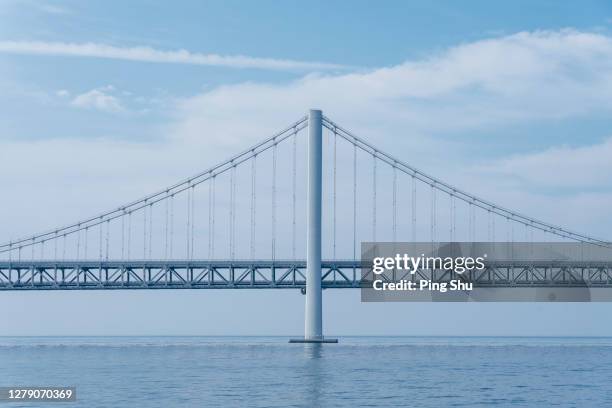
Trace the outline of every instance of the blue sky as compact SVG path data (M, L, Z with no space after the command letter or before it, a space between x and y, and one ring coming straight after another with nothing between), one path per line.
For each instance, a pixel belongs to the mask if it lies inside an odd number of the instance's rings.
M611 227L612 173L612 6L603 1L567 2L387 2L375 7L368 1L336 2L151 2L65 2L0 0L0 170L12 181L3 188L8 197L30 197L35 194L45 200L2 200L3 241L90 215L153 191L198 171L259 140L301 116L310 107L322 107L326 114L380 146L430 173L505 206L578 231L609 239ZM233 303L253 305L253 316L232 317L230 323L190 314L183 323L157 326L152 321L139 328L139 333L256 333L258 329L250 323L256 314L276 309L278 323L263 327L267 333L293 333L301 331L302 298L293 294L240 294L228 300L219 295L137 294L45 294L10 294L0 299L0 305L11 308L26 302L33 304L0 330L14 334L37 334L36 309L58 302L68 308L86 303L100 315L110 300L129 309L136 298L153 306L161 299L180 308L227 307ZM499 305L461 305L496 334L612 334L612 329L599 328L597 313L608 313L609 306ZM451 328L426 321L410 330L379 322L367 328L336 313L329 319L344 333L393 334L488 334L478 325L467 320ZM376 316L382 309L391 316L402 316L408 305L358 305L358 294L329 294L334 313L359 306L361 316ZM129 317L104 317L106 326L116 335L130 332ZM101 332L84 318L75 325L58 328L58 333L87 334ZM511 328L496 323L496 313L510 314ZM429 314L445 316L445 306L435 305ZM535 313L534 320L522 321L526 309ZM574 328L585 311L594 315Z

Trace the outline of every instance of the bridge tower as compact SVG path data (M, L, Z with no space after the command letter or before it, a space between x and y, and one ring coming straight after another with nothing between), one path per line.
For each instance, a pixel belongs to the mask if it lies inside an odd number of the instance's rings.
M308 116L308 179L307 202L307 250L305 308L305 331L303 339L293 339L289 342L298 343L337 343L337 339L324 338L322 326L322 290L321 283L322 277L321 268L322 236L322 110L310 109Z

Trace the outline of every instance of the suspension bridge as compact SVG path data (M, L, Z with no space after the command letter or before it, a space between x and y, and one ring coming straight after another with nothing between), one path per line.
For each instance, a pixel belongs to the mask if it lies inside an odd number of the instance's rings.
M461 241L506 242L566 241L588 246L609 246L608 242L524 215L478 197L434 177L377 148L315 110L276 134L213 167L150 195L80 221L3 243L0 248L0 290L213 289L300 289L306 296L305 339L322 340L322 288L360 288L369 278L361 263L360 243L366 241ZM562 287L577 285L612 288L612 263L587 261L537 262L512 259L491 263L482 273L468 272L467 279L484 286L499 287L525 286ZM419 276L436 281L450 278L446 271L420 270Z

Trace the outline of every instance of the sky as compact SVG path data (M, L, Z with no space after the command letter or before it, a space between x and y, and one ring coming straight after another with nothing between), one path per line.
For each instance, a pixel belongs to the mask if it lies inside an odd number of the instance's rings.
M431 174L489 200L543 220L603 239L610 239L612 195L612 6L601 0L575 3L517 1L504 4L481 1L385 2L375 7L369 2L188 1L175 3L134 0L129 7L116 1L65 2L0 0L0 170L4 176L0 208L1 242L80 219L138 198L204 169L270 135L315 108L386 151ZM249 334L300 334L303 327L303 297L296 291L143 291L1 293L0 308L13 311L0 321L0 335ZM612 326L601 324L612 311L609 304L361 304L358 291L325 291L325 329L328 334L415 335L612 335ZM39 311L52 309L58 321Z

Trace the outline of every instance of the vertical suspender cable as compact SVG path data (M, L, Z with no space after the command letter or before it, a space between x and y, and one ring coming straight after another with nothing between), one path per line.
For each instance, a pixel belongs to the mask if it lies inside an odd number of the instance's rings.
M506 243L507 248L507 252L506 256L509 257L511 253L511 245L512 247L511 238L511 234L510 230L511 228L510 223L511 225L510 218L508 217L506 217L506 233L507 245Z
M416 242L416 187L416 179L413 174L412 179L412 184L411 205L412 227L412 243Z
M88 231L89 227L86 227L84 231L84 257L82 258L87 259L88 255ZM44 242L43 240L43 244L44 246Z
M170 197L166 196L165 201L165 225L164 232L165 236L164 245L164 259L167 260L168 258L168 250L169 244L168 240L169 232L169 198Z
M104 223L102 221L102 216L101 218L99 226L98 224L99 230L99 258L98 256L100 263L103 259L103 227Z
M131 239L132 233L131 235L132 229L132 211L128 211L128 227L127 246L127 260L131 259Z
M478 237L477 220L477 216L476 212L478 208L478 207L474 205L472 208L473 216L473 240L475 241L479 239Z
M449 232L450 242L454 242L454 229L453 231L454 223L454 195L449 193L449 199L450 205L449 203L450 209L450 213Z
M277 145L276 140L274 140L273 151L273 158L272 181L272 249L271 247L272 255L272 260L275 260L276 254L276 178L277 156Z
M151 259L152 255L152 244L153 214L153 203L149 204L149 223L148 234L149 232L148 241L148 259Z
M506 217L506 232L507 242L511 242L511 235L510 228L511 230L510 223L511 225L510 219L509 217Z
M334 127L333 152L333 215L332 213L333 220L333 229L332 233L333 237L333 250L332 252L334 261L336 258L336 245L337 215L336 211L337 207L337 132Z
M455 197L453 195L453 210L452 208L453 214L453 223L452 227L453 231L453 241L457 240L456 229L457 218L456 201Z
M77 261L80 257L80 246L81 234L80 223L76 232L77 236L76 256ZM32 244L32 252L34 248L34 247ZM33 255L33 253L31 254ZM33 258L33 256L31 257Z
M470 202L469 205L469 233L468 231L469 236L469 240L474 243L474 230L475 232L474 223L474 216L473 203Z
M436 244L438 239L437 234L437 189L435 183L431 185L432 191L432 248L434 251L434 253L437 257L438 249Z
M431 211L430 218L431 216L430 223L430 235L432 246L433 249L433 244L436 240L436 209L437 211L436 204L436 189L434 184L431 184Z
M397 168L394 162L393 169L393 185L392 208L392 241L395 242L397 241Z
M376 242L376 217L377 213L376 209L377 193L377 167L376 152L372 152L373 162L373 191L372 214L372 242Z
M212 216L211 239L211 259L213 259L215 255L215 205L216 199L215 195L216 179L216 175L213 175L212 182Z
M195 224L194 203L195 197L195 186L192 186L191 189L191 205L190 203L191 209L191 229L190 236L191 234L190 255L190 261L194 256L194 244L195 236L194 232Z
M66 255L66 235L64 232L63 237L62 255L62 261L65 261ZM20 249L21 251L21 246Z
M210 261L211 257L211 253L212 233L212 224L211 220L212 216L212 189L214 177L211 176L209 179L209 183L208 206L208 250L207 257Z
M296 258L296 196L297 174L296 166L297 156L297 133L294 127L293 141L292 162L292 259L295 260Z
M234 260L234 210L235 174L235 167L233 164L230 171L230 184L229 189L230 195L229 218L229 253L230 259Z
M232 219L233 213L232 215L233 205L233 178L234 176L233 165L230 171L229 195L228 218L228 225L229 247L229 251L228 255L230 259L233 259L232 254Z
M191 227L191 195L192 191L189 187L187 190L187 201L186 199L187 204L186 225L186 258L190 260L190 245L191 239L190 235Z
M354 142L353 147L353 260L356 260L357 242L357 181L357 146Z
M143 256L142 260L147 258L147 226L148 228L147 219L148 218L147 211L148 211L147 200L145 200L145 206L143 209Z
M125 256L125 252L124 254L125 248L125 209L123 210L123 214L121 217L121 230L122 228L121 237L121 259L124 260Z
M257 156L255 153L251 162L251 191L250 214L250 256L251 260L255 260L255 203L256 181L256 162Z
M173 257L173 251L174 223L174 195L173 193L170 197L170 233L169 252L169 256L171 260Z
M492 242L495 242L496 240L495 223L495 214L492 214L491 224L492 236Z
M488 242L490 242L492 241L491 234L491 221L492 215L491 210L488 210L487 217L488 221L487 228L487 238Z
M234 177L233 176L234 181L232 187L233 191L232 194L233 198L232 207L233 207L232 212L232 218L231 222L232 228L232 259L235 259L236 241L236 209L237 193L236 195L237 189L237 183L236 166L233 167Z
M106 240L105 244L106 248L106 259L108 262L109 258L109 243L110 225L110 219L106 221Z

